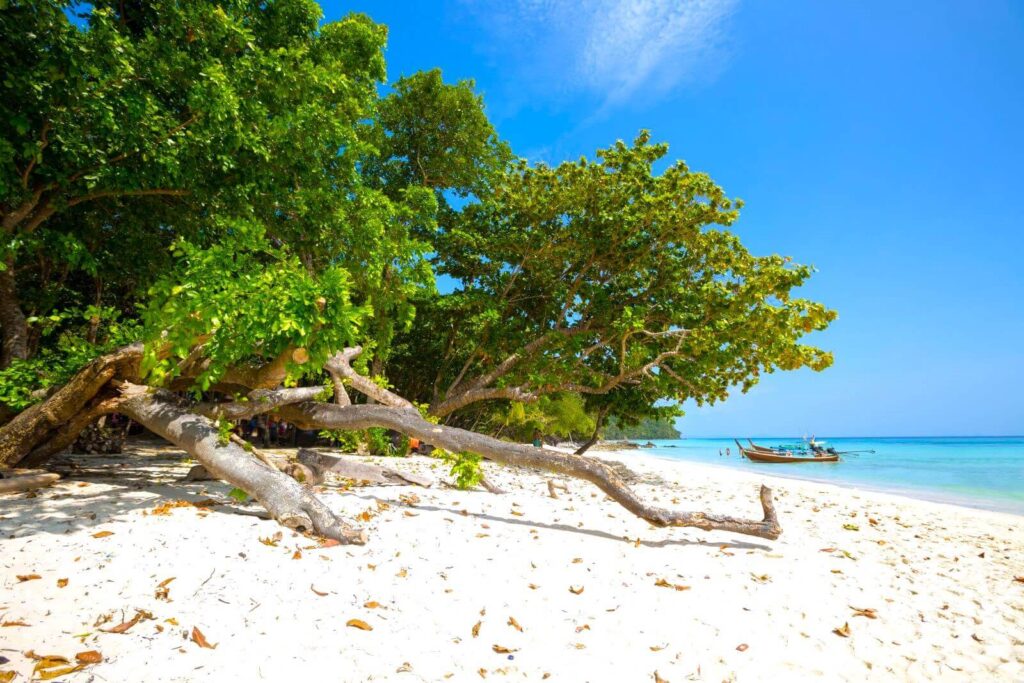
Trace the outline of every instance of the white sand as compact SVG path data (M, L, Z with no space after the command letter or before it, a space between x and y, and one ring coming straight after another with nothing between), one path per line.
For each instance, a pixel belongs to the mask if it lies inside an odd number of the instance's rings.
M83 458L86 470L29 500L22 495L0 498L0 622L24 621L28 626L0 626L0 671L15 669L27 681L34 663L23 652L68 656L97 649L105 660L60 679L70 681L246 681L482 680L623 681L686 680L1012 680L1024 678L1024 583L1024 530L1019 517L793 480L771 479L785 534L775 543L726 533L651 528L583 482L569 482L570 493L552 500L542 476L487 466L490 478L509 492L503 495L435 488L379 487L322 494L327 504L349 516L372 510L367 547L311 548L313 541L287 531L276 548L259 542L283 529L275 523L215 509L180 508L165 517L145 514L163 500L222 498L228 487L212 482L183 484L180 453L141 448L133 459ZM756 485L764 478L748 473L607 452L642 474L664 477L666 485L637 487L664 505L757 516ZM105 629L130 618L138 608L153 614L123 634L104 633L93 625L101 615L113 614ZM445 474L438 462L419 457L388 464ZM197 626L217 649L202 649L186 637ZM169 603L154 596L159 583L170 577ZM877 619L855 616L852 607L877 609ZM367 621L372 632L345 626L350 618ZM411 492L421 499L414 508L398 500ZM690 588L683 591L654 585L658 579ZM832 632L849 623L849 638ZM42 577L20 583L17 574Z

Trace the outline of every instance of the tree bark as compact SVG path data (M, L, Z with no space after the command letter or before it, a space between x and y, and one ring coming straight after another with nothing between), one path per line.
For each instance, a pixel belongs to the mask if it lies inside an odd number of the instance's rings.
M42 473L17 474L12 474L0 479L0 494L16 493L29 491L51 485L60 479L60 474L46 472Z
M142 352L142 344L134 344L93 360L81 370L66 384L45 400L26 409L16 416L0 429L0 467L12 467L39 446L55 438L68 439L69 445L78 433L63 427L82 412L113 377L134 378ZM84 427L88 420L79 422L78 429Z
M777 538L781 532L769 488L762 486L759 494L764 519L754 520L697 512L673 511L652 506L641 500L609 466L595 459L501 441L485 435L447 426L433 424L421 418L417 411L380 405L355 405L344 407L326 403L310 402L281 407L280 414L286 419L305 428L362 430L371 427L386 427L454 452L467 451L477 453L499 464L538 469L591 482L632 513L655 526L664 527L693 527L708 531L722 530L771 539Z
M366 531L346 525L307 489L289 476L258 460L230 440L222 444L217 428L206 418L187 411L172 394L125 383L122 387L126 395L118 410L189 453L213 475L243 490L262 504L275 520L300 532L312 532L343 543L362 544L366 542Z
M597 418L595 421L595 428L591 437L575 451L575 455L583 455L599 440L600 432L603 427L607 416L608 406L602 406L599 410Z
M309 449L300 449L297 456L298 462L320 473L332 473L342 478L357 481L364 481L376 484L416 485L429 488L434 482L428 477L367 463L357 462L347 458L325 455Z
M13 259L8 259L4 270L0 271L0 328L2 328L2 348L0 348L0 369L7 369L15 359L25 360L28 356L28 325L20 304L15 280Z

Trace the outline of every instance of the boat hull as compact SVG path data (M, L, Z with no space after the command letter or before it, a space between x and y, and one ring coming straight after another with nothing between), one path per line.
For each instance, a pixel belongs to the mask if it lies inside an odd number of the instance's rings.
M820 456L791 456L776 454L762 452L744 448L742 454L752 461L770 463L822 462L837 462L840 456L828 454Z

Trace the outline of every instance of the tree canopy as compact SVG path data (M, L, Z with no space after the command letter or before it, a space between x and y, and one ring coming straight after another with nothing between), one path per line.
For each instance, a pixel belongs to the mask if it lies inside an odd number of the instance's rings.
M438 69L404 76L384 92L386 28L358 13L327 23L314 0L221 0L74 3L66 0L10 0L0 12L0 222L3 228L0 267L0 396L10 423L0 428L0 464L52 452L94 417L121 407L159 433L181 435L142 399L125 384L146 383L152 400L171 400L158 389L190 390L202 406L253 392L304 390L263 398L276 408L333 391L338 413L308 405L293 418L338 428L391 427L407 433L426 429L403 412L417 404L432 424L472 426L519 440L538 430L566 436L596 434L609 419L624 425L677 415L682 401L715 402L753 386L765 372L828 367L832 355L804 342L805 335L827 327L835 312L795 294L813 271L780 255L752 255L731 230L742 206L705 174L667 159L668 147L645 131L584 158L551 166L518 158L492 125L472 81L446 83ZM439 429L449 443L517 463L533 463L536 456ZM543 461L619 490L597 464ZM219 446L190 441L229 478L244 476L220 459ZM435 273L457 282L452 291L437 291Z

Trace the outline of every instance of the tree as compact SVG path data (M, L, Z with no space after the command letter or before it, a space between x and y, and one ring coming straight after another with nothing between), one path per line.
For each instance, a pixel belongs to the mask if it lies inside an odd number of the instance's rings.
M56 331L37 348L17 347L28 321L0 317L14 359L0 376L0 395L17 395L19 412L0 428L0 466L46 460L100 414L122 412L191 453L211 473L248 492L285 525L350 542L364 542L364 533L339 519L298 482L225 436L224 421L272 411L303 427L334 430L393 429L448 450L585 479L652 525L731 530L774 539L780 531L768 489L762 489L763 521L651 507L599 460L520 445L461 428L466 413L523 405L523 418L572 430L664 413L663 401L717 401L776 369L825 368L831 355L800 342L803 334L824 328L835 315L819 304L791 296L812 272L779 256L755 257L728 230L739 209L711 179L677 162L658 175L652 168L668 151L643 132L631 146L620 142L590 159L551 167L516 161L492 128L470 83L445 84L437 71L401 79L388 97L378 98L385 30L358 14L321 27L319 9L309 1L190 3L96 3L82 28L68 21L62 2L16 4L1 25L11 65L15 105L3 138L3 219L8 229L8 309L30 300L51 318ZM42 288L54 278L30 261L44 239L72 245L59 261L68 271L60 297L48 301ZM168 247L161 255L122 269L110 244ZM459 290L442 296L432 285L435 270L461 281ZM117 302L109 316L83 307L98 280L104 291L92 305ZM22 39L11 16L36 29L39 45ZM25 380L32 373L43 393L7 391ZM54 308L68 304L83 310L65 320ZM47 354L59 361L43 368L36 362ZM413 402L430 404L425 417Z

